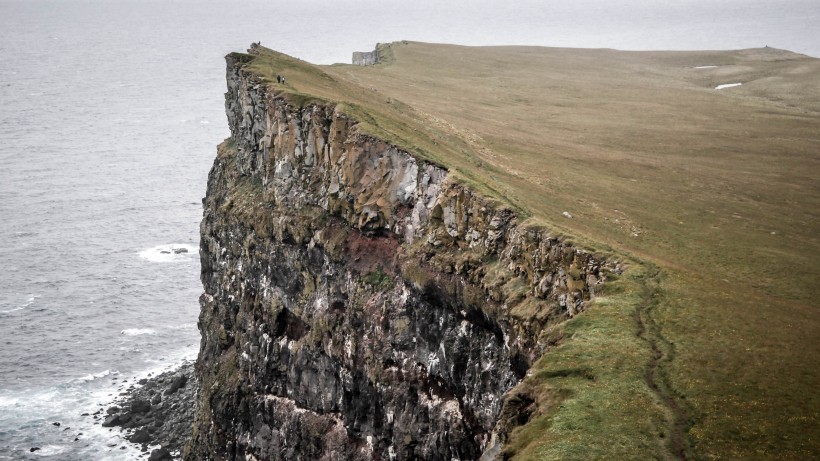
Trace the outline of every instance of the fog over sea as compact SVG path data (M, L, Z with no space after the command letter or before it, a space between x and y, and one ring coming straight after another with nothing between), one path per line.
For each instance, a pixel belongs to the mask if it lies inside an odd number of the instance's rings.
M52 459L57 460L138 459L140 451L81 415L107 407L125 385L196 356L200 339L197 329L199 283L198 228L207 175L218 143L229 135L224 114L224 54L246 48L253 41L315 63L349 62L351 52L372 50L376 42L411 40L478 45L514 44L629 49L732 49L771 46L820 57L820 3L816 0L753 0L660 2L653 0L552 0L486 1L331 1L69 0L0 0L0 269L0 460Z

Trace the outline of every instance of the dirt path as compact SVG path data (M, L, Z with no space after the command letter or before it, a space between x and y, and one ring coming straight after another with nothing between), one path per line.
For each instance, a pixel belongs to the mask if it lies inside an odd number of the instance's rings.
M646 383L655 392L659 399L667 408L670 414L670 428L671 436L668 445L675 459L682 461L688 461L686 446L686 435L688 423L686 411L673 394L668 378L663 367L674 359L674 346L662 335L660 327L652 315L657 306L659 270L654 269L651 273L639 280L643 290L641 304L636 308L635 317L637 325L637 336L647 342L652 352L651 358L647 365L646 374Z

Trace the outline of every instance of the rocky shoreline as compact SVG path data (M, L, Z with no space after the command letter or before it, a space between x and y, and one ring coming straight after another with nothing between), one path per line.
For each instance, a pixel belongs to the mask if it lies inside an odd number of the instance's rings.
M144 379L131 386L106 411L100 410L92 415L102 427L119 428L124 432L125 439L138 446L149 461L180 459L182 450L189 439L193 420L197 386L193 362L186 362L178 368Z

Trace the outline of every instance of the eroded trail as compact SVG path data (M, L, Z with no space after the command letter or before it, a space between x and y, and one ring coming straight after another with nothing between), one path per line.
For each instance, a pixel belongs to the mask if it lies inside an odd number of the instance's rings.
M670 436L668 446L675 459L683 461L688 461L686 434L688 427L688 417L684 407L675 396L664 367L674 359L674 345L667 340L662 334L661 329L654 317L655 311L658 305L658 298L660 293L659 280L662 274L659 269L653 268L650 273L639 279L643 291L640 305L636 307L635 316L637 327L637 335L648 344L652 352L651 358L647 365L646 374L646 382L669 412Z

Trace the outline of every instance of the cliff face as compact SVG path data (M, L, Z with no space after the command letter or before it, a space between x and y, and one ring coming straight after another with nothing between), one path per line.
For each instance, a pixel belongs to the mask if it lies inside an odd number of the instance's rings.
M609 269L591 255L540 230L520 226L512 212L454 181L446 170L357 131L356 123L329 103L298 107L269 91L262 81L242 68L241 55L228 56L226 108L232 135L220 148L209 178L201 236L202 282L200 329L203 335L197 369L201 384L198 411L187 459L355 460L424 459L479 459L512 425L526 421L519 408L522 399L504 399L546 347L545 327L582 312Z

